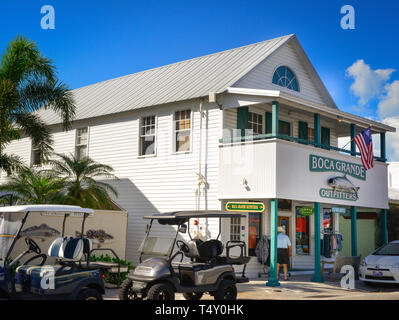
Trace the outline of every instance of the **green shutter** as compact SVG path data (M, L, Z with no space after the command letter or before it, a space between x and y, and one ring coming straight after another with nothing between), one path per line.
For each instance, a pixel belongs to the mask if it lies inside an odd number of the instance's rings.
M272 113L268 112L266 112L266 129L265 133L267 134L271 134L272 132Z
M304 140L308 140L308 124L305 122L299 121L298 132L298 138Z
M330 129L325 127L322 127L321 130L321 144L326 146L330 146ZM328 147L324 147L324 148L329 149Z
M244 137L245 135L245 130L248 129L248 116L249 108L247 107L241 107L237 108L237 129L241 129L241 137Z

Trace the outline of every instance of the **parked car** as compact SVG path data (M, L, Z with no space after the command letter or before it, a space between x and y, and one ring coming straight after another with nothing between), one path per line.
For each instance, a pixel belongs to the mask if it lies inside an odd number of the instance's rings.
M388 244L381 247L371 254L364 259L361 264L359 270L360 280L361 280L367 283L399 283L399 240L388 243Z

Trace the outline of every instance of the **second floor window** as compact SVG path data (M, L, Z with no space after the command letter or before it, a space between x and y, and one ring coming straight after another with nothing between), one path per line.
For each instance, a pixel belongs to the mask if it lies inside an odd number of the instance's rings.
M76 130L76 137L75 150L75 154L76 158L80 160L88 156L88 129L87 127L85 128L80 128Z
M139 155L141 156L150 155L154 155L155 153L156 129L156 117L154 116L147 116L149 117L145 117L141 118L140 125L140 138Z
M34 166L40 166L41 164L41 156L40 149L32 145L31 156L31 165Z
M262 115L256 113L250 112L248 112L248 129L253 131L253 135L256 135L263 134L263 119Z
M191 110L185 110L183 111L179 111L175 112L174 126L175 152L186 152L190 151L191 147Z

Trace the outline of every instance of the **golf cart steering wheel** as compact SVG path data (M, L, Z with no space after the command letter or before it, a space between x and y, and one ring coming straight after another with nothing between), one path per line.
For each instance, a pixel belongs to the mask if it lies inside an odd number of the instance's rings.
M41 253L41 250L37 243L32 239L28 237L25 238L25 243L27 244L29 251L36 253L36 255L32 257L22 264L23 265L29 265L31 262L32 261L36 259L41 258L42 260L40 264L37 265L39 266L43 266L47 259L47 255Z
M37 243L35 241L28 237L26 237L25 240L25 242L28 247L30 251L32 251L37 254L41 254L41 250Z
M185 252L183 253L188 253L190 250L187 244L184 242L180 240L178 240L177 239L176 244L180 251Z

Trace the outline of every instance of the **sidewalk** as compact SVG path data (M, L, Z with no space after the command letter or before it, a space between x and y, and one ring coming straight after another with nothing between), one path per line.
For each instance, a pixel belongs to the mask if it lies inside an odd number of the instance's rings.
M271 300L399 300L399 286L387 286L383 285L375 286L367 286L360 281L356 281L355 290L349 290L341 289L339 281L331 282L327 276L324 283L317 283L311 282L312 275L296 275L291 277L289 281L280 281L280 287L271 288L266 286L267 279L265 278L252 280L248 283L237 285L238 289L238 299ZM105 299L113 300L117 298L118 290L111 289L106 291ZM184 300L184 297L180 294L176 294L176 300ZM204 295L202 299L206 300L214 298L209 295Z

